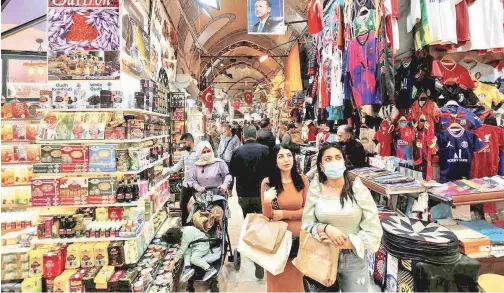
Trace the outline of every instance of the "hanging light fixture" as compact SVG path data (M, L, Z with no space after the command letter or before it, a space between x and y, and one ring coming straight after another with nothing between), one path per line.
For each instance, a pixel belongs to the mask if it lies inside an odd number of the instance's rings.
M35 70L31 64L30 65L28 69L28 71L29 75L33 75L35 72Z
M269 57L268 55L264 55L259 58L259 62L262 63L266 61Z
M44 69L42 66L39 66L38 69L38 73L39 75L43 75L45 70Z

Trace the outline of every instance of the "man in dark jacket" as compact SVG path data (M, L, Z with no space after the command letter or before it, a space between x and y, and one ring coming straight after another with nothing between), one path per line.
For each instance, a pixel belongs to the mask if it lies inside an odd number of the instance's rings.
M349 169L359 168L366 166L365 157L365 153L363 145L360 142L353 138L353 131L351 127L347 125L342 125L338 127L337 134L339 141L343 148L344 153L345 153L350 164Z
M276 139L274 135L271 130L271 124L269 118L266 118L262 119L259 125L261 129L257 132L257 141L258 143L268 147L270 154L274 153L273 152L273 149L276 143Z
M268 159L269 157L269 151L267 147L256 142L257 132L255 126L248 126L244 128L244 135L245 143L233 152L230 164L230 174L236 178L236 188L239 199L239 203L242 208L244 217L250 213L262 213L261 198L261 184L266 175L269 165ZM260 266L256 265L256 277L260 279L264 278L264 271Z
M281 17L274 17L270 16L271 10L272 10L271 3L267 0L257 0L254 7L255 15L260 21L253 26L253 32L266 33L281 33L284 25L284 19Z

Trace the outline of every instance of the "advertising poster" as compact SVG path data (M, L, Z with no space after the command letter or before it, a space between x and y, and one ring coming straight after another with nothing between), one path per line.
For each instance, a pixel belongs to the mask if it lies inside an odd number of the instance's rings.
M121 35L122 41L121 60L122 70L125 72L138 79L146 78L147 79L151 78L150 55L150 36L143 30L149 28L145 26L146 22L148 25L148 18L141 12L141 8L137 7L132 1L125 1L121 10L122 14L121 18L122 24L122 31Z
M152 76L151 78L155 81L165 83L165 79L170 79L174 78L174 73L176 69L176 62L170 62L170 59L173 54L170 42L170 29L171 25L168 17L162 3L156 0L153 4L153 14L151 20L150 32L151 36L150 63ZM164 68L164 70L160 69Z
M47 26L48 50L48 68L49 80L107 80L119 78L120 65L118 55L120 46L119 29L119 0L90 0L84 1L62 0L48 0Z
M286 26L284 20L284 0L247 0L248 6L247 12L248 16L248 34L267 34L278 35L285 34L286 30Z
M73 50L71 51L60 51L56 52L50 51L48 53L48 68L49 80L97 80L120 79L120 70L119 51L79 51Z

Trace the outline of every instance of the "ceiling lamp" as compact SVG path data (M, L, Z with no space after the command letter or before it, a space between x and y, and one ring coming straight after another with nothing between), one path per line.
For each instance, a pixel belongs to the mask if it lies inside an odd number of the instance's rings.
M44 74L44 68L41 66L38 67L38 72L40 75Z
M28 68L28 71L29 75L33 75L35 72L34 68L31 66Z
M262 63L266 61L269 57L268 55L264 55L259 58L259 62Z

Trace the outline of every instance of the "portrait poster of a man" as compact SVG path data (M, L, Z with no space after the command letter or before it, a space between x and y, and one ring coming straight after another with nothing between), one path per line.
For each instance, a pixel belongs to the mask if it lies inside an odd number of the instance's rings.
M284 5L283 0L248 0L248 33L251 34L276 34L274 35L284 34L286 30L284 19Z

